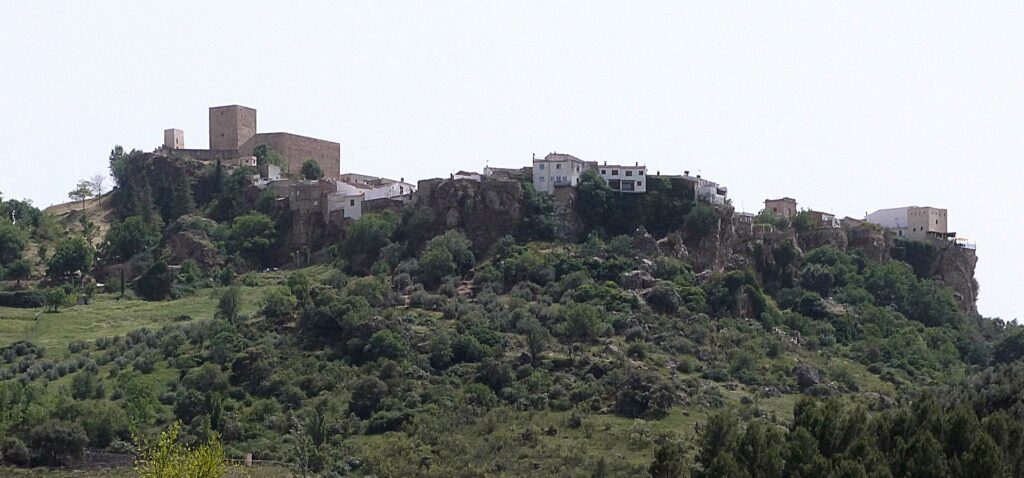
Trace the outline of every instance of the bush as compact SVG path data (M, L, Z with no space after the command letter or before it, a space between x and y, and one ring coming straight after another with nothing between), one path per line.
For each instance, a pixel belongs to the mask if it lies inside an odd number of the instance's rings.
M39 290L30 290L28 291L0 292L0 306L4 307L21 308L36 308L43 307L45 303L45 295L43 291Z
M676 312L680 306L682 301L680 295L674 286L669 283L663 282L658 282L651 290L646 293L644 297L653 310L662 313L671 314Z
M713 207L703 203L699 203L690 209L685 218L684 223L684 227L693 237L702 238L710 234L719 221L715 210Z
M588 304L569 304L560 309L561 320L567 336L574 339L592 340L604 335L609 331L610 326L605 320L603 311L596 307Z
M261 307L261 311L264 316L270 319L279 321L290 318L297 303L296 298L286 289L274 289L267 292L265 296Z
M193 449L186 448L179 440L181 424L176 422L166 431L161 434L159 439L156 443L148 444L142 452L139 461L141 465L135 470L140 478L162 478L177 477L200 478L220 478L227 471L227 464L222 446L216 432L205 443Z
M376 333L370 338L369 347L370 359L384 358L395 359L397 360L405 357L408 353L408 346L404 338L399 334L390 330L383 330Z
M24 467L30 465L30 455L27 446L19 439L15 437L9 436L4 438L0 445L0 457L5 462L12 465Z
M388 388L386 384L375 377L367 376L359 379L352 388L352 395L349 403L348 410L359 418L366 419L371 417L377 410L388 393Z
M162 261L157 261L136 281L134 289L139 296L146 300L153 301L159 301L168 298L171 292L172 278L167 264Z
M628 417L642 417L659 418L666 415L674 400L672 390L658 374L639 370L631 369L627 373L619 388L614 406L615 412Z
M51 420L33 428L30 433L30 445L43 464L54 466L67 464L71 458L77 458L81 456L88 441L88 437L79 423L73 423Z

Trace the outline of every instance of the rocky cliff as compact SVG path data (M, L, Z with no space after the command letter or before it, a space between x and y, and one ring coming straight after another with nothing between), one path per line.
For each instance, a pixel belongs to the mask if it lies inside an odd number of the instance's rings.
M431 212L429 223L424 226L428 228L426 236L430 237L455 228L464 230L477 252L484 252L501 237L515 233L523 218L523 189L521 183L515 180L490 180L476 181L465 179L432 179L419 182L414 208L427 208Z

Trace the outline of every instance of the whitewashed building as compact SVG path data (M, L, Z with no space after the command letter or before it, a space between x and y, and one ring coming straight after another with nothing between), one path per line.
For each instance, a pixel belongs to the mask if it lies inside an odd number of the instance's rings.
M580 159L568 154L550 153L542 159L533 158L533 185L536 190L550 194L554 194L555 188L559 186L567 186L574 187L578 185L580 177L585 170L593 164Z
M646 166L636 163L632 166L616 165L609 165L605 163L597 167L598 172L600 175L614 191L628 193L644 193L647 189L647 171Z

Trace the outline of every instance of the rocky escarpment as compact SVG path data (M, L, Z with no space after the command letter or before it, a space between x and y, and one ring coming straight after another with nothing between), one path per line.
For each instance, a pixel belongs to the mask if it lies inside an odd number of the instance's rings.
M870 261L880 262L892 259L897 248L897 238L890 232L868 223L854 228L814 228L798 232L791 228L777 229L768 225L739 224L735 221L730 208L719 208L719 224L711 233L700 239L690 238L676 255L688 259L698 272L744 269L750 266L773 275L781 284L789 284L803 260L804 251L827 245L849 252L856 252ZM975 313L978 288L974 275L977 259L974 250L962 248L948 241L929 240L935 252L929 263L922 271L922 275L939 281L952 288L962 312ZM670 250L680 246L662 241L663 250Z
M501 237L515 233L524 217L523 204L523 189L520 181L510 180L490 180L477 181L466 179L432 179L419 182L414 207L430 211L424 236L429 237L457 228L464 230L477 252L484 252Z
M204 268L223 265L224 259L221 253L211 240L209 234L217 225L214 221L202 217L191 215L184 215L175 220L167 229L164 236L164 243L167 253L167 259L170 264L179 265L188 260L192 260Z

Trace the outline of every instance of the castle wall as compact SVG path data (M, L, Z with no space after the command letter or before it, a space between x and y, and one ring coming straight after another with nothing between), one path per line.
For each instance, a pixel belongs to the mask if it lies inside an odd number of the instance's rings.
M258 133L251 142L255 144L265 144L282 155L286 164L285 173L298 174L304 161L310 158L315 160L320 165L326 178L337 178L340 174L340 144L333 142L287 133Z

